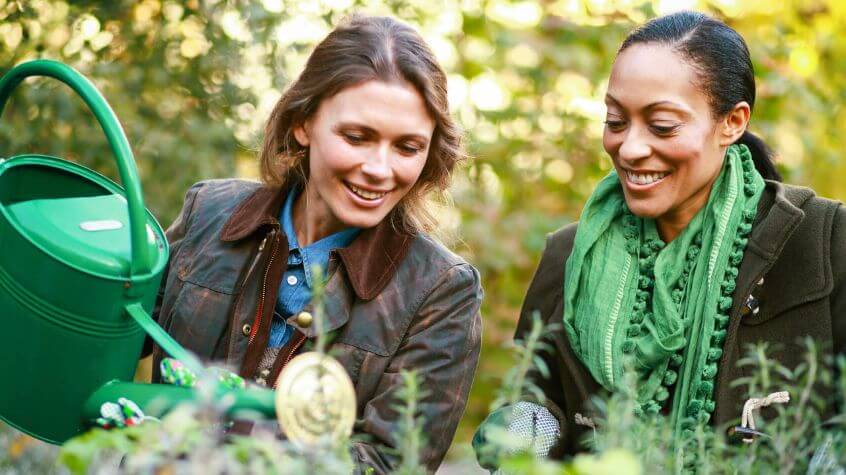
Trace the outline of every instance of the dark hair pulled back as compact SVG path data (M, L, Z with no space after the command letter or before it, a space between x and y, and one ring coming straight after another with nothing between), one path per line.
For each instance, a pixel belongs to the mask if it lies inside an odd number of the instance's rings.
M656 18L633 31L622 44L618 54L634 44L649 43L667 44L686 59L697 72L701 82L700 86L709 99L714 117L724 117L737 104L745 100L753 110L756 96L754 70L746 42L736 31L721 21L699 12L684 11ZM774 164L772 150L762 139L747 130L736 143L744 144L750 149L756 168L764 178L781 181L781 177Z

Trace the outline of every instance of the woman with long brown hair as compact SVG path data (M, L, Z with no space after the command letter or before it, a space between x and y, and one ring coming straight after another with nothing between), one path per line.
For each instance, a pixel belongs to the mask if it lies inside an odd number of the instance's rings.
M435 471L449 446L464 409L478 359L481 328L479 308L482 295L478 271L427 235L436 223L426 207L427 197L446 191L453 168L463 157L460 133L449 114L445 74L421 37L412 28L391 18L354 16L337 27L314 50L301 74L282 95L267 122L260 160L262 183L235 179L203 181L189 189L182 211L168 231L172 254L156 315L160 324L180 343L206 361L222 361L256 384L273 387L283 366L315 336L310 317L314 264L325 269L326 330L334 334L328 352L340 361L354 383L357 400L355 434L365 436L353 443L353 458L362 468L371 467L378 473L390 471L397 461L390 453L398 427L397 390L402 384L400 370L416 370L426 391L419 405L428 442L419 456L429 470ZM154 350L154 370L157 374L162 352Z

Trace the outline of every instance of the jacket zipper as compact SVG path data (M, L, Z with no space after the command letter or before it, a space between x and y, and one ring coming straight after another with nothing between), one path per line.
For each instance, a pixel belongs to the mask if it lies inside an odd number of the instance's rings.
M297 340L293 344L291 350L286 357L283 364L282 364L274 382L272 387L274 390L277 388L279 380L279 376L281 372L294 356L298 349L302 346L306 339L305 335L298 335Z
M268 275L274 261L278 244L274 230L273 243L269 260L264 273L262 285L262 289L255 319L249 336L248 345L252 345L262 321L263 308L267 287L267 283Z
M228 320L230 323L230 330L227 334L224 349L228 358L230 348L229 347L232 340L231 336L233 331L235 331L235 314L244 295L243 288L245 284L254 271L261 258L261 255L267 240L267 236L265 236L259 246L257 250L251 259L251 263L241 279L238 287L239 291L234 303L233 302Z

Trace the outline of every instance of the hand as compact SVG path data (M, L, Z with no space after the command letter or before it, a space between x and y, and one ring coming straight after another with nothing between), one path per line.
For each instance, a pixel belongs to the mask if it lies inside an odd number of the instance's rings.
M515 404L504 406L492 412L479 427L474 435L472 443L480 466L492 471L498 468L503 458L522 452L527 452L539 459L546 458L561 436L559 421L543 406L527 401L519 401Z

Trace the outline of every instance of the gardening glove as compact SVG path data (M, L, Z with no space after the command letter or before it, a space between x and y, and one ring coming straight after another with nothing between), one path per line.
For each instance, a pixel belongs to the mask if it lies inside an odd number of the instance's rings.
M101 405L100 410L101 417L97 418L95 422L100 427L104 429L122 428L135 426L149 419L155 419L145 415L135 402L124 398L119 398L117 402L107 402Z
M481 424L474 435L472 443L479 465L491 471L497 470L503 458L524 451L528 451L538 458L545 458L560 437L560 426L558 420L544 407L531 402L521 401L515 404L504 406L492 412Z
M178 360L171 358L165 358L160 362L161 377L162 381L169 384L185 387L194 387L198 380L197 375ZM241 389L246 387L246 383L243 378L229 371L219 368L210 368L211 371L217 374L217 379L222 386L229 389Z

